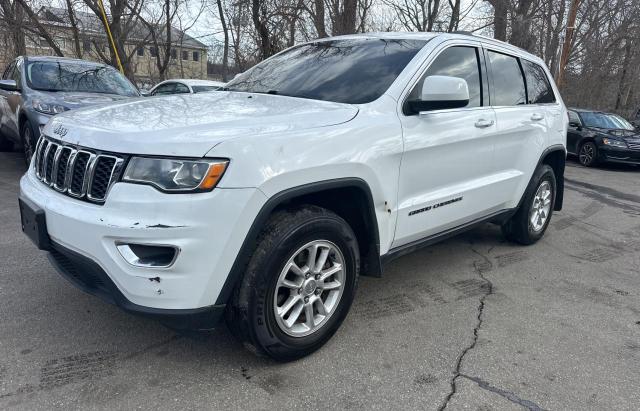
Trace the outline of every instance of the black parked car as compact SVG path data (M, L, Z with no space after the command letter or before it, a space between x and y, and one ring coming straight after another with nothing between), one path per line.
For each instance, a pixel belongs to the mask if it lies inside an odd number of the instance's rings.
M615 114L573 108L568 110L569 118L569 126L567 136L567 149L569 153L577 155L580 163L585 166L589 167L601 162L615 162L640 165L640 130L621 117Z
M23 147L27 164L31 159L35 145L42 129L51 116L68 110L101 103L106 103L125 98L140 96L138 90L119 72L107 65L81 60L57 57L17 57L5 70L0 81L0 150L12 149L14 142Z

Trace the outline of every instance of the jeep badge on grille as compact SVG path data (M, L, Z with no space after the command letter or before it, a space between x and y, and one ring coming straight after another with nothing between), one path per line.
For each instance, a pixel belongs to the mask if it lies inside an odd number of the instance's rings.
M59 124L55 126L53 130L53 133L60 136L60 137L64 137L68 132L68 129L63 126L60 124Z

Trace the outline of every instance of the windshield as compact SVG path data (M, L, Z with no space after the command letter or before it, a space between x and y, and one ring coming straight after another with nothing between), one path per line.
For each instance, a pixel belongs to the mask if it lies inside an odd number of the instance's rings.
M602 113L594 112L580 112L584 125L588 127L592 127L608 129L615 129L634 130L634 126L619 116L611 114Z
M112 67L79 62L49 61L36 61L28 63L26 70L27 82L30 88L37 90L50 91L99 93L129 96L139 96L138 90L122 75Z
M224 90L275 94L345 103L358 104L371 102L381 96L389 87L409 62L426 43L426 40L394 40L370 38L344 39L318 42L296 46L260 63L248 71L240 75L226 86Z

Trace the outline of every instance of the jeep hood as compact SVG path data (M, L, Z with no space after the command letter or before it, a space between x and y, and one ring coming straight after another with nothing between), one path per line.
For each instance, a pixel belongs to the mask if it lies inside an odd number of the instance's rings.
M195 94L132 99L119 103L91 107L69 112L53 117L44 130L46 135L69 143L106 151L135 154L201 157L217 144L228 139L257 134L277 134L303 129L323 127L347 122L357 115L358 108L352 105L274 95L232 92L212 92Z

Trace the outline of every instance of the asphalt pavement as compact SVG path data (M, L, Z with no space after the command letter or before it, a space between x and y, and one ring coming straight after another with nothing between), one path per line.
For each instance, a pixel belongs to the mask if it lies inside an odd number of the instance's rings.
M300 361L284 364L256 357L239 345L225 328L204 334L178 334L153 321L129 315L73 287L52 268L47 259L21 232L17 202L19 178L24 169L19 153L0 153L0 410L99 409L327 409L512 410L576 410L595 409L636 410L640 405L640 168L611 166L589 169L568 162L564 211L554 214L551 225L542 241L528 248L505 242L498 228L490 224L392 262L381 279L363 277L351 312L334 338L320 351Z

